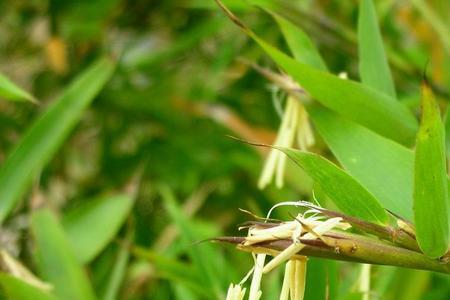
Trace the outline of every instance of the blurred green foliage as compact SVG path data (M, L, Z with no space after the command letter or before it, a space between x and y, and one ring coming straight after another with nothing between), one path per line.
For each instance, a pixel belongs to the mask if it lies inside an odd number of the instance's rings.
M6 216L0 230L0 247L16 257L42 280L51 282L58 299L221 299L230 282L239 282L252 264L251 257L230 247L201 241L215 236L237 234L236 225L249 218L237 210L244 208L262 216L276 202L311 198L311 180L302 172L294 173L281 191L272 186L261 192L256 184L262 166L264 150L254 148L226 137L231 135L258 142L271 143L280 122L272 97L273 87L247 61L277 70L273 63L260 48L228 20L212 0L180 0L16 1L0 1L0 73L30 94L17 94L26 99L36 98L40 103L7 101L0 76L0 162L2 167L34 122L54 104L83 72L105 56L115 61L114 74L104 70L78 87L79 95L90 92L95 99L88 108L68 108L67 114L47 126L61 129L61 136L47 135L43 130L29 143L30 147L42 145L47 140L52 144L30 168L20 169L17 178L29 177L28 188ZM416 110L420 97L419 87L424 69L443 109L450 100L450 55L449 36L450 5L448 1L405 1L374 1L385 49L399 101ZM288 47L272 17L250 3L258 3L300 26L317 46L330 72L336 74L345 71L350 78L358 79L358 1L231 0L226 2L260 37L288 53ZM373 274L373 299L419 299L444 300L450 297L450 280L443 275L388 267L375 267ZM354 299L358 265L312 259L309 268L306 299L324 299L327 288L335 299ZM10 299L54 299L45 291L32 292L35 288L2 273L0 280L4 295ZM282 274L274 273L264 279L268 300L276 297ZM346 146L336 142L334 152L340 162L361 182L366 183L357 166L342 161L338 151ZM335 160L325 143L336 137L323 135L313 150ZM366 128L347 128L344 121L342 129L354 130L357 138L349 137L349 143L358 144L358 134ZM408 167L410 152L394 145L396 153L407 153ZM97 84L98 79L101 91L89 91L88 86ZM377 197L392 201L381 189ZM383 176L383 170L375 170L376 175ZM289 215L281 209L280 218ZM317 130L327 131L323 123Z

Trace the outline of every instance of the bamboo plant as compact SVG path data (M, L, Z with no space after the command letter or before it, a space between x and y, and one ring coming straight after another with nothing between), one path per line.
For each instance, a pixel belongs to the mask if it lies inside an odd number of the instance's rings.
M277 23L291 52L287 54L272 46L248 27L221 2L216 1L230 20L259 45L281 70L281 75L266 69L260 72L285 92L287 100L279 131L261 175L259 186L263 188L275 177L277 186L282 186L286 156L293 161L311 177L318 191L314 201L327 205L329 199L336 211L305 201L283 202L275 206L288 205L295 211L302 207L301 213L292 214L288 221L270 219L270 211L267 217L246 223L239 229L249 229L246 236L220 237L215 240L236 244L238 249L255 254L248 300L261 299L261 276L286 262L285 273L280 299L303 299L307 256L369 264L387 265L426 270L450 274L449 227L449 198L444 125L439 107L425 76L421 88L420 118L416 119L414 112L399 102L385 53L373 3L369 0L362 0L359 5L358 39L360 81L348 80L345 75L332 75L312 42L301 29L279 15L265 8ZM319 155L308 150L315 139L309 121L310 120L337 159L340 166ZM243 285L249 275L239 284L230 286L227 299L244 299L246 291ZM273 257L268 262L266 256Z

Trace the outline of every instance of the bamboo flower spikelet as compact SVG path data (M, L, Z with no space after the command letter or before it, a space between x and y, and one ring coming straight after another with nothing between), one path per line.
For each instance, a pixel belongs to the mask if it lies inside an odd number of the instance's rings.
M307 256L297 254L306 246L305 241L312 242L316 240L321 240L322 236L333 229L347 230L352 226L344 221L342 217L327 218L326 216L317 214L316 210L309 210L302 214L298 214L293 220L279 223L280 224L264 223L254 223L248 227L248 235L241 242L238 247L243 250L252 252L256 254L255 264L252 270L253 274L252 280L250 288L249 300L256 300L261 299L262 292L260 288L262 276L285 263L285 270L283 283L280 295L280 300L303 300L306 281ZM290 241L291 244L283 250L267 253L274 257L265 265L266 253L259 253L257 246L263 244L279 241L279 240ZM227 299L243 299L245 290L241 291L241 283L237 286L231 285L228 291ZM247 228L246 226L239 229Z
M314 144L314 137L306 110L299 98L289 95L286 101L287 103L284 111L282 115L282 121L278 131L274 146L288 148L293 147L296 141L300 150L307 150L310 146ZM286 162L286 155L276 149L272 149L269 154L266 160L260 177L258 182L258 186L261 190L273 181L274 176L276 185L279 188L283 187L284 181L283 180Z
M285 264L284 277L279 299L284 300L296 300L303 299L306 283L306 273L308 256L362 263L361 274L359 281L359 290L365 300L370 299L370 264L389 265L426 270L450 274L450 252L438 259L429 258L419 249L415 236L414 226L404 220L398 220L392 225L382 225L369 222L358 218L322 208L305 201L296 202L281 202L273 207L264 221L250 221L241 226L239 230L248 229L248 234L243 237L218 237L217 241L235 244L239 250L252 253L255 262L253 267L238 286L231 285L226 299L243 299L246 290L241 288L252 274L251 286L248 300L260 300L262 295L261 285L262 277L276 268ZM297 206L307 210L298 214L289 221L275 221L268 218L275 207L280 206ZM271 260L266 263L267 256L273 256Z

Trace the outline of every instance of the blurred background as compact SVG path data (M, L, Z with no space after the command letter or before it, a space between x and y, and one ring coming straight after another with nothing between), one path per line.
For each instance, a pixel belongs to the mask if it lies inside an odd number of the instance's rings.
M94 291L104 299L221 299L230 282L240 282L254 262L249 254L240 253L230 246L199 241L216 236L238 234L237 225L251 218L237 209L242 208L262 216L276 202L311 199L311 180L297 169L281 190L272 185L261 191L257 185L267 151L231 139L228 134L255 142L272 143L280 123L271 83L252 67L251 63L277 71L274 65L252 41L227 19L212 0L110 0L44 1L2 0L0 4L0 72L36 97L40 104L0 101L0 162L4 161L32 122L79 73L104 54L117 60L115 73L92 103L68 138L34 181L31 190L1 227L0 245L39 276L33 256L35 250L28 228L30 211L44 204L61 217L100 196L126 192L133 202L114 235L84 267ZM413 107L418 106L420 81L426 67L433 89L443 105L450 100L450 81L449 36L442 38L442 25L450 20L449 1L381 0L375 2L385 46L400 100ZM358 79L356 32L358 1L321 0L322 1L257 0L304 29L315 43L333 73L347 72L349 78ZM373 272L373 299L450 299L450 285L447 277L431 273L377 266ZM310 259L306 299L324 299L332 277L335 299L358 299L353 292L360 268L353 264ZM268 14L244 1L225 1L253 29L270 42L283 49L287 49L277 26ZM279 271L264 279L265 299L276 299L282 276ZM334 159L318 136L313 150ZM95 217L85 233L95 239ZM445 23L435 22L436 16Z

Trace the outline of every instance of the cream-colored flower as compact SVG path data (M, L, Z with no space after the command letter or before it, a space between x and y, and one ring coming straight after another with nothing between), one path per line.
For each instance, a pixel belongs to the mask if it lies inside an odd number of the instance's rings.
M261 296L262 293L260 289L261 282L266 255L264 254L258 254L256 256L251 285L250 288L249 296L249 300L259 300Z
M310 240L323 239L323 235L336 228L343 230L349 229L350 224L344 222L341 217L329 218L320 214L320 210L314 206L301 202L285 202L277 204L269 211L267 219L274 208L285 205L298 206L305 206L309 208L305 213L297 215L293 220L279 223L275 226L262 226L257 224L250 227L248 231L248 235L242 245L242 247L251 247L256 244L263 242L268 242L283 239L292 239L291 245L277 254L266 265L265 263L267 254L256 254L254 257L255 263L253 268L240 284L241 286L251 274L252 279L248 300L259 300L262 294L261 287L262 276L282 264L286 263L282 288L279 300L303 300L306 281L307 257L298 254L306 245L300 241Z
M282 121L278 131L274 146L288 148L293 147L296 141L300 150L305 150L313 144L314 144L314 137L306 110L299 99L293 96L288 96L286 106L282 116ZM284 174L286 162L286 156L280 151L276 149L272 149L269 154L266 160L260 177L258 183L258 187L262 189L272 182L274 176L276 185L279 188L283 187L284 181Z
M240 284L234 285L235 284L230 284L229 288L227 293L226 300L243 300L245 296L246 291L245 287L243 290L242 287Z

